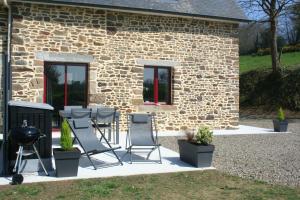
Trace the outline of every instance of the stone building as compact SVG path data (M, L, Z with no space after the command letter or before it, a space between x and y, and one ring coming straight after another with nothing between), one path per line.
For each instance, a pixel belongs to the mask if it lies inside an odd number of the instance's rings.
M238 125L239 99L239 80L238 27L239 23L247 20L240 9L233 0L126 0L122 1L86 0L63 0L35 1L31 0L17 1L8 1L11 7L11 62L9 67L11 71L11 99L16 100L22 100L36 102L45 102L54 106L56 110L62 109L64 105L77 105L102 104L118 108L121 112L121 122L124 131L125 125L125 117L127 112L156 112L159 131L178 131L182 129L204 125L216 128L233 128ZM7 39L7 20L9 16L8 9L2 4L0 8L1 42L1 53L6 55Z

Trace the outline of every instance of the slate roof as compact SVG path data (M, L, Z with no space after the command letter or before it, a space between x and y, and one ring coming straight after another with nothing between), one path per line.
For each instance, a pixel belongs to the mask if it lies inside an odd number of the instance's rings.
M48 0L47 3L52 3L69 4L87 6L93 7L112 8L124 10L130 10L147 12L160 13L180 15L210 18L239 21L249 21L244 14L242 10L237 4L235 0ZM30 2L46 2L41 0L24 0Z

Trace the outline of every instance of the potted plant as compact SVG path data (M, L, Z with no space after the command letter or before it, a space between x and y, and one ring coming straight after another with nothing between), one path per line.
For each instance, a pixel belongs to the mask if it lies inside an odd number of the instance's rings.
M66 177L77 176L78 170L79 160L81 155L81 151L77 148L73 148L73 143L71 135L71 131L69 126L66 120L64 119L61 126L61 131L60 144L61 148L55 148L53 149L53 153L55 161L56 171L56 176L59 177Z
M288 121L286 120L284 112L281 106L278 111L277 119L275 119L273 120L274 130L276 132L287 132L288 125Z
M201 127L203 128L199 128L196 134L192 133L192 131L186 131L187 140L185 139L178 140L179 149L180 157L181 160L190 164L196 167L211 167L212 163L212 158L215 147L212 143L211 145L213 132L208 128L206 127Z

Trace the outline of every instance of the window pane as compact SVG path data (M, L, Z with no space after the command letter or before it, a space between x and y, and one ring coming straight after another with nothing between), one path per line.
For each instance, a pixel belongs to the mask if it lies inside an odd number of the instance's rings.
M169 73L169 69L165 68L158 68L158 101L160 102L169 103L169 79L170 81Z
M85 65L80 66L74 65L76 66L68 65L67 68L67 81L68 87L67 85L68 93L67 91L68 99L67 105L80 105L85 106L86 102L86 69Z
M144 102L154 102L154 68L144 68L144 79L143 92Z
M64 88L65 78L65 66L63 65L53 65L45 67L45 74L47 78L46 89L46 102L54 107L53 117L52 126L55 127L59 127L60 118L58 112L58 111L63 109L65 104L64 100L64 94L65 86Z

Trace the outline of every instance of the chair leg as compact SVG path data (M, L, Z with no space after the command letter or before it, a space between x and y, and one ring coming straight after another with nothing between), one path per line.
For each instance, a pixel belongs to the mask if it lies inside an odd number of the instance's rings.
M112 125L112 129L113 139L114 142L112 143L116 144L116 134L115 130L114 125Z
M123 163L119 157L115 152L116 151L112 150L113 153L118 160L121 165L123 165Z
M162 160L161 155L160 146L158 146L159 156L159 157L160 162L158 163L162 164Z
M110 127L108 130L108 138L109 142L112 142L112 136L111 138L112 131Z
M132 164L132 149L131 148L133 147L129 147L130 160L130 164Z
M126 135L125 145L125 149L127 149L127 145L128 137L128 132Z
M97 171L97 169L95 165L88 154L86 154L89 160L93 166L95 171L96 169Z
M146 158L146 160L149 160L149 158L153 151L155 151L157 147L154 147L148 154Z
M42 161L40 156L34 144L33 143L33 147L35 152L42 167L47 176L49 176L49 175L43 163L43 161Z
M99 141L101 142L103 138L103 137L102 133ZM104 129L104 131L105 131L105 130ZM105 132L104 133L105 135Z

